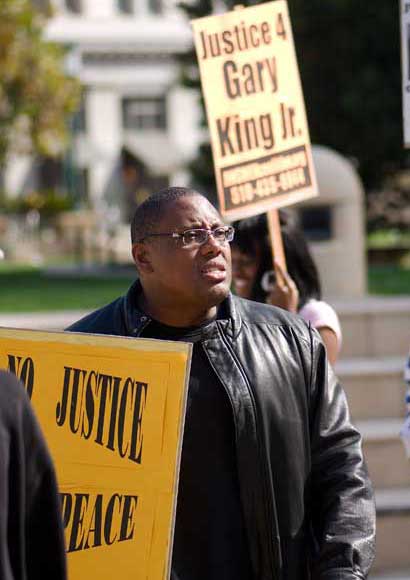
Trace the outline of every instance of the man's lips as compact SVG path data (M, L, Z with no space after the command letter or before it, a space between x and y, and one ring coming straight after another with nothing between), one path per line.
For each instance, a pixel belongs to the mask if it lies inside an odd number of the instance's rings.
M223 264L219 263L208 263L202 267L201 270L202 273L206 273L212 271L220 271L225 272L227 267Z
M205 277L217 281L223 281L226 277L226 265L219 263L208 263L201 268L201 274Z

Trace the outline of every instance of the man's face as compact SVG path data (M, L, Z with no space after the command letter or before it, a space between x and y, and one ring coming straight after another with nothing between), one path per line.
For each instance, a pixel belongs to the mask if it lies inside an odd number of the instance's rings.
M142 282L146 289L163 297L165 302L181 308L188 307L202 309L210 308L220 303L229 293L231 278L231 256L229 242L218 242L210 235L206 243L192 247L183 245L181 239L173 239L169 237L149 237L143 242L149 267L141 269L138 259L138 243L134 248L134 254ZM187 196L179 199L167 207L164 215L155 229L155 233L181 233L188 229L199 228L211 230L224 225L216 209L202 196Z

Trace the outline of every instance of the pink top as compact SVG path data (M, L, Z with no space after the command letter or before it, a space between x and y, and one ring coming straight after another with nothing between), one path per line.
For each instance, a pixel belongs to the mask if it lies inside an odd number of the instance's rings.
M314 299L310 299L298 313L304 320L311 323L312 327L318 330L325 327L331 329L336 334L338 346L339 352L342 344L342 334L339 320L336 312L328 303Z

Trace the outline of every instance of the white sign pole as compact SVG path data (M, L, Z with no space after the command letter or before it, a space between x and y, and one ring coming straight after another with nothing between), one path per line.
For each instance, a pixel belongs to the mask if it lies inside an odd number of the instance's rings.
M401 24L401 43L402 65L402 84L403 106L403 131L404 145L406 148L410 148L410 0L400 0Z

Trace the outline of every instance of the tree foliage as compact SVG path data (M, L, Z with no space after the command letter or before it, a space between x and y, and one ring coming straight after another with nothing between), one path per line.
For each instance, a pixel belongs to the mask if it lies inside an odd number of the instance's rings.
M398 6L384 0L373 0L369 2L358 2L354 0L287 0L291 19L312 142L329 146L357 161L358 168L367 188L379 187L387 175L410 164L410 158L403 148L402 123L399 15ZM190 165L194 181L208 189L215 188L209 143L204 142L201 147L198 158ZM218 3L230 10L235 3L230 0L216 2L211 0L197 0L180 4L190 19L209 15ZM183 83L200 87L195 55L193 51L183 57ZM239 2L245 6L264 3L263 1L243 0Z
M78 106L79 88L77 81L66 76L64 70L64 51L62 47L45 41L42 32L47 14L33 8L30 0L1 0L0 5L0 166L5 162L7 154L11 151L33 151L47 155L56 155L61 153L68 137L67 118Z

